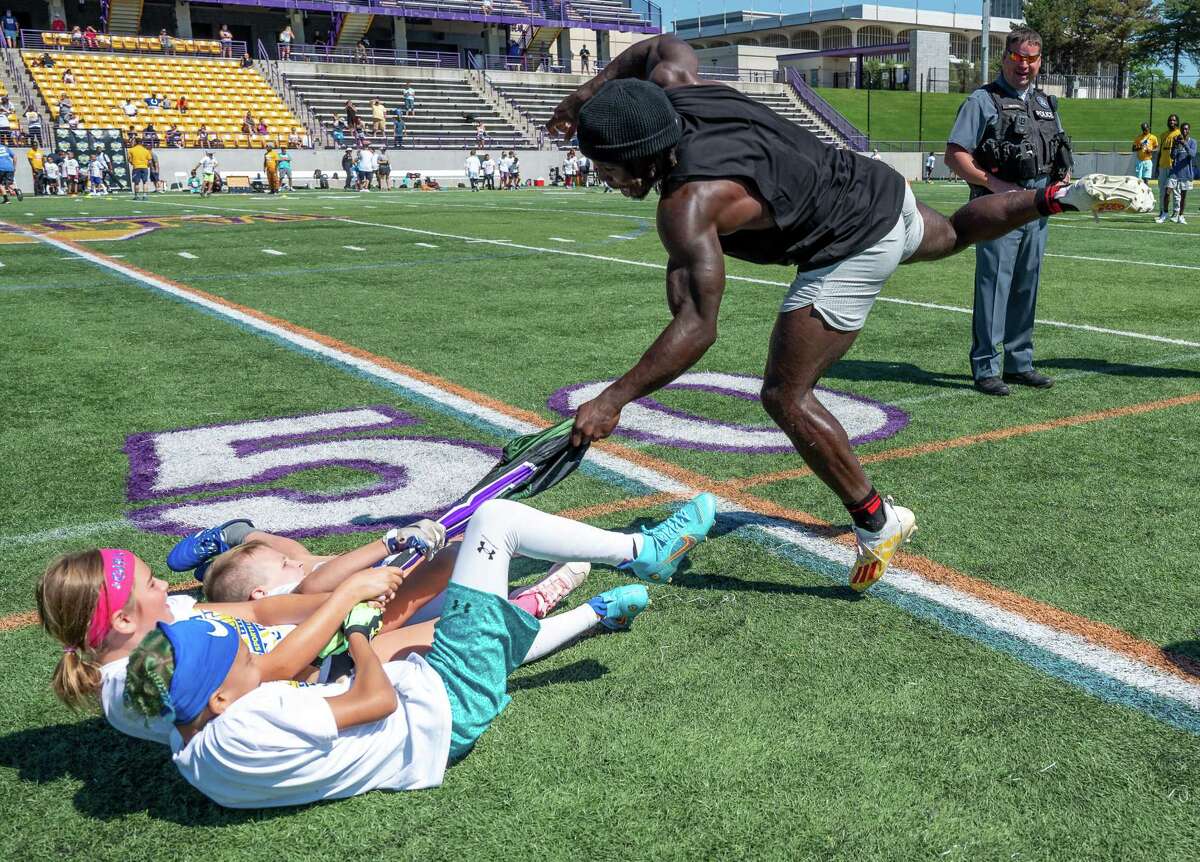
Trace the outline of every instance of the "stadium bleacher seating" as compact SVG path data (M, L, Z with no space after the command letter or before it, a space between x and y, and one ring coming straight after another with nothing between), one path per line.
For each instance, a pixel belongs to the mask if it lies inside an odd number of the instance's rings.
M635 25L648 23L644 16L619 0L568 0L566 4L567 17L572 19L606 23L630 24Z
M285 142L291 130L303 137L305 129L263 77L253 68L241 68L237 61L91 51L87 52L56 51L55 66L49 70L33 63L40 53L24 50L22 57L44 101L53 111L63 93L68 95L83 128L126 128L131 124L140 132L148 122L153 124L161 137L172 122L184 133L186 143L192 146L201 123L227 147L263 146L269 142ZM268 125L267 136L243 134L242 119L247 111ZM167 106L160 109L149 109L144 100L153 94L166 98ZM140 109L136 119L129 119L120 107L127 98ZM175 99L185 96L189 107L186 113L175 111ZM75 83L64 84L61 77L65 68L73 70ZM138 41L138 37L111 37Z
M483 16L480 0L378 0L380 6L402 6L407 10L419 10L423 7L432 11L445 12L458 12ZM493 9L492 14L510 17L529 17L531 13L529 5L519 0L493 0Z
M505 81L493 73L488 76L494 87L519 110L539 126L543 126L562 99L575 90L580 84L575 79L549 75L542 80L532 80L526 75L519 81ZM813 133L828 143L837 143L836 138L824 129L819 122L795 102L787 92L787 85L749 85L740 88L737 82L732 82L732 86L741 89L754 99L766 105L789 120ZM558 142L563 149L567 146L565 142Z
M103 50L158 53L162 53L162 45L157 37L99 34L95 36L96 48ZM213 40L197 40L172 38L172 45L176 54L217 57L221 52L220 42ZM83 46L72 44L71 34L66 32L42 31L40 36L43 47L55 49L65 49L78 48Z
M403 89L411 83L416 94L416 110L414 116L406 117L404 147L409 148L470 148L476 145L475 123L482 119L487 129L487 146L494 148L528 147L530 142L468 85L466 72L450 77L404 79L397 77L368 77L351 74L290 74L285 69L284 74L289 86L315 113L325 129L331 128L338 117L344 117L344 104L348 99L353 103L368 132L371 126L371 101L378 98L387 110L386 137L366 135L372 143L391 143L393 132L393 110L403 105Z

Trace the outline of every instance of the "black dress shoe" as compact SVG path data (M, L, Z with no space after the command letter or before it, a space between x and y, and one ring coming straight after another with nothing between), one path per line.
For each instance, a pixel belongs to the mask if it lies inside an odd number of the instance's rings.
M1035 370L1031 369L1023 372L1004 373L1003 378L1004 382L1010 383L1042 389L1051 388L1054 384L1053 379L1038 372Z
M1006 396L1010 394L1009 387L998 377L992 376L974 380L974 388L980 392L988 395L997 396Z

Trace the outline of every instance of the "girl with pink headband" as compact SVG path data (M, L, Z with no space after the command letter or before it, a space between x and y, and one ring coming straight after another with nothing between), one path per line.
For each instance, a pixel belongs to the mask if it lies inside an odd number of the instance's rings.
M64 555L50 565L36 587L36 602L41 621L47 632L64 646L51 682L60 700L75 708L99 707L107 720L118 732L167 745L171 727L168 721L147 720L126 708L123 698L128 654L159 622L168 623L197 616L221 620L234 627L250 649L259 654L269 651L299 624L315 618L324 637L317 650L337 632L344 617L357 603L381 596L390 599L385 614L386 628L398 629L440 586L423 583L424 578L412 578L409 584L395 567L371 568L349 577L331 593L269 597L252 602L200 603L185 594L169 595L167 581L156 577L147 564L130 551L122 549L96 549ZM384 643L395 648L430 641L432 625L390 632ZM323 679L316 670L295 669L304 679Z

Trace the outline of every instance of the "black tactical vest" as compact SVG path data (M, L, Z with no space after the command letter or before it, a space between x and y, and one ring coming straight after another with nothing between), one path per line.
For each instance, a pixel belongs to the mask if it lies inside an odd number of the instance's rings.
M1054 180L1062 179L1071 169L1070 139L1061 131L1057 115L1057 100L1036 88L1030 89L1025 100L1010 95L995 81L981 88L989 94L999 115L985 130L984 137L974 151L975 158L982 168L1004 180L1022 185L1047 176ZM975 194L984 193L981 188Z

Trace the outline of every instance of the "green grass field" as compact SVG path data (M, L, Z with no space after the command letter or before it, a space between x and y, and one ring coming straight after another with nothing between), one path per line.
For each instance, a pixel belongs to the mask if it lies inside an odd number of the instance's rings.
M928 147L939 149L944 145L965 95L960 93L926 93L923 98L915 92L879 90L870 92L870 136L874 142L926 140ZM1131 141L1139 132L1141 123L1151 121L1150 99L1076 99L1061 98L1059 102L1064 127L1076 142L1115 141ZM867 132L867 91L836 88L821 88L817 91L861 131ZM1153 132L1159 135L1165 129L1167 116L1174 111L1185 121L1200 116L1200 99L1154 99L1153 110Z
M593 507L593 523L626 530L671 510L649 499L668 475L728 501L712 537L628 633L592 638L514 675L513 703L438 790L368 796L292 810L229 812L209 803L178 776L165 749L119 736L99 718L72 713L54 700L48 682L60 650L31 620L33 583L55 554L89 546L130 547L165 577L170 526L200 504L308 522L306 544L319 553L344 551L372 535L346 532L350 517L382 504L379 473L348 454L352 441L435 441L423 462L461 491L476 446L498 447L521 417L556 418L548 403L559 389L622 374L668 320L652 204L597 192L300 194L278 198L28 199L0 210L0 313L5 335L0 607L0 845L5 859L326 858L1194 860L1200 852L1200 631L1200 556L1194 541L1196 463L1200 463L1200 227L1154 224L1151 216L1055 217L1038 306L1037 366L1058 379L1055 388L991 400L973 393L967 366L974 255L899 269L852 350L823 383L899 420L858 447L878 488L916 511L921 530L890 576L860 599L845 587L845 550L813 518L846 528L845 510L788 452L687 448L671 442L688 428L717 446L738 430L765 434L770 424L756 402L696 387L655 396L679 414L655 440L618 437L605 468L588 467L533 503L552 512ZM156 464L135 443L150 434L371 407L407 417L383 428L329 430L309 438L314 455L285 440L267 446L292 466L274 474L197 472L203 441ZM732 280L722 307L721 338L696 369L755 392L783 286ZM963 185L917 186L920 198L946 212L965 201ZM731 276L785 284L791 272L728 261ZM626 578L598 566L571 605ZM413 515L432 499L409 487Z

